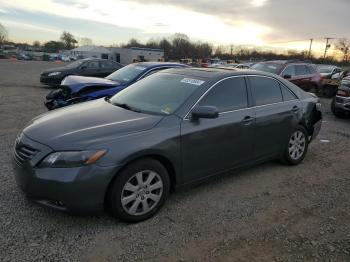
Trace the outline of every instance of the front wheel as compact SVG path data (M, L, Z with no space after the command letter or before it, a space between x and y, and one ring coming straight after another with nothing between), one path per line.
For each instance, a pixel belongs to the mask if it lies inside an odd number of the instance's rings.
M285 152L283 158L284 162L291 165L296 165L302 162L307 152L308 146L308 134L306 130L303 126L298 126L292 133L290 136Z
M166 169L159 161L152 159L142 159L128 165L122 172L118 174L111 187L109 197L109 202L111 211L114 216L128 222L139 222L149 218L155 214L161 208L168 196L170 191L170 181L168 173Z

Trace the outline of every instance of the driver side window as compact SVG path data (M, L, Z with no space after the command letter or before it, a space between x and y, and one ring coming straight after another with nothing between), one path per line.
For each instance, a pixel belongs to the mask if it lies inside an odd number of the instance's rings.
M213 106L217 107L220 113L225 112L246 108L248 107L248 98L246 84L244 77L234 77L236 78L227 79L220 82L209 91L199 103L200 106Z
M97 61L90 61L85 64L85 65L87 68L88 69L98 69L99 67L99 62Z
M295 66L293 65L289 65L291 66L287 66L283 72L283 73L282 77L286 77L284 76L288 75L292 77L294 77L296 75L295 70Z

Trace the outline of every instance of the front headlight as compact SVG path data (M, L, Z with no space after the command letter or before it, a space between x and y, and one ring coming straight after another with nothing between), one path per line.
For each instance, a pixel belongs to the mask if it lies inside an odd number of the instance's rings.
M96 151L70 151L56 152L52 153L45 158L39 165L40 168L44 167L59 168L65 168L78 167L86 165L90 165L95 163L102 157L106 154L107 150L98 150Z
M53 73L49 73L48 76L56 76L61 74L61 72L51 72Z

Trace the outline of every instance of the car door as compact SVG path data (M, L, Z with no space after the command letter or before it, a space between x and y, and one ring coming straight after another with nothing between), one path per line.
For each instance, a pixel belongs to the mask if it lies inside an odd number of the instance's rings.
M312 80L312 75L309 71L306 65L301 64L297 64L296 66L295 64L296 76L297 80L298 78L298 83L297 85L301 88L306 91L310 91L313 87Z
M253 109L249 107L246 81L244 77L234 77L219 82L211 88L195 106L216 106L219 110L219 117L215 119L200 119L197 121L192 121L188 118L184 119L181 125L181 144L182 152L183 172L184 176L187 181L199 179L231 168L250 159L252 155L255 118Z
M93 61L88 61L81 65L80 70L80 75L87 76L97 77L101 77L101 73L99 61L95 60L91 60Z
M255 106L255 114L256 120L255 124L254 151L254 159L259 160L275 157L282 153L288 141L289 136L298 123L299 116L302 112L300 101L297 98L288 88L271 77L255 76L248 77Z

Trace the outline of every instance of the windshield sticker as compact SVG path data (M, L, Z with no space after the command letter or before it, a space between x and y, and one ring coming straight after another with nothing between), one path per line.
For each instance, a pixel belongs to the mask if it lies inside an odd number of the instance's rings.
M199 86L203 84L204 83L206 82L201 80L188 78L184 78L180 81L183 83L191 84L194 85Z
M135 69L138 70L142 71L146 69L145 67L137 66L136 65Z

